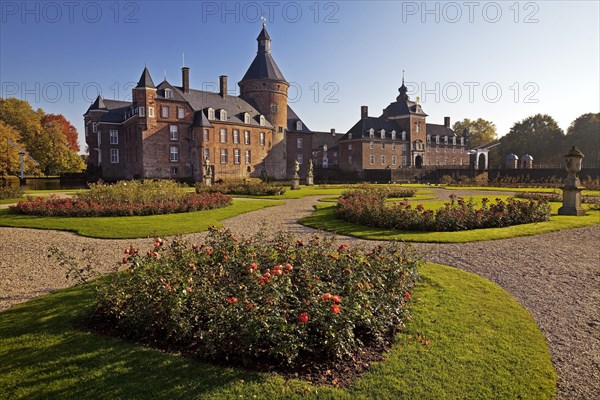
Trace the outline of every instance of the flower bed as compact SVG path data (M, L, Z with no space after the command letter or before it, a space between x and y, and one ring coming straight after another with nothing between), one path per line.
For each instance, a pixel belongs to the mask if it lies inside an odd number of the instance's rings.
M552 193L547 193L525 192L516 192L513 196L517 198L521 198L530 200L534 200L538 201L541 200L549 202L562 202L562 194L554 192Z
M90 187L90 191L79 194L72 198L59 198L55 196L32 198L10 207L11 212L30 215L78 217L150 215L199 211L224 207L231 204L231 197L218 193L203 193L199 194L189 193L181 186L174 182L167 181L145 182L133 182L120 182L114 185L95 184Z
M202 359L234 362L251 365L257 362L280 366L302 365L306 362L341 359L350 356L366 345L380 344L391 339L395 330L402 326L419 262L408 247L393 243L366 251L333 244L333 238L316 237L304 242L288 237L269 239L259 235L245 240L238 240L228 231L211 230L204 244L191 247L179 240L167 245L158 238L149 252L142 252L132 247L126 249L123 263L127 270L113 275L98 287L99 307L96 316L102 326L109 326L119 334L129 338L190 351Z
M21 187L17 187L9 185L2 186L0 180L0 200L7 199L18 198L22 196L22 192L20 188Z
M432 231L454 231L507 226L546 221L550 219L551 207L546 201L521 201L513 199L509 199L505 202L499 199L494 203L490 203L488 199L483 199L481 208L477 209L472 201L466 202L453 196L451 201L436 211L425 209L421 204L414 207L405 201L391 204L385 204L386 192L374 190L355 190L343 194L338 201L337 210L337 217L346 221L362 225L403 230Z
M199 183L196 186L196 193L209 192L213 193L218 192L226 194L241 195L254 195L258 196L281 195L285 193L287 189L283 184L269 183L258 181L259 182L252 181L227 181L225 182L217 183L212 186L208 187Z

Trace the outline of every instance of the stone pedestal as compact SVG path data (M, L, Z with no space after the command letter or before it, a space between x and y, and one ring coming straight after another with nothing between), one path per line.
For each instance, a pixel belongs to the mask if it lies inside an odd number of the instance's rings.
M581 205L581 192L583 188L578 186L576 187L568 187L566 186L562 188L563 194L563 206L558 210L558 214L561 215L582 216L585 215L585 211Z
M314 177L309 175L306 180L306 184L307 186L311 186L314 185Z
M297 176L292 179L292 180L291 190L299 190L300 188L300 178Z
M209 187L212 186L212 178L209 174L209 176L204 176L203 182L205 186Z

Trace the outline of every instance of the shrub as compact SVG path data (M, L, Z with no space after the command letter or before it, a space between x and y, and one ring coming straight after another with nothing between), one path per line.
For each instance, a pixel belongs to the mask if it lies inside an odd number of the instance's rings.
M217 183L209 187L199 183L195 185L197 193L208 192L213 193L218 192L226 194L239 195L254 195L258 196L281 195L285 193L288 188L282 184L250 181L224 181L226 182Z
M397 187L392 186L386 188L387 194L387 198L405 198L414 197L416 193L416 190L407 188Z
M334 245L332 238L317 236L307 241L295 240L288 236L269 239L261 235L240 241L228 231L212 229L204 244L191 246L177 239L168 245L158 238L147 254L129 247L123 260L126 271L112 275L98 286L98 315L102 326L109 326L125 337L191 351L204 360L225 360L245 364L267 361L273 365L301 365L308 361L339 359L350 355L366 345L390 340L396 329L402 327L410 290L416 280L416 269L420 262L410 248L394 242L368 251Z
M10 207L11 212L22 214L48 216L85 217L98 216L120 216L149 215L199 211L224 207L231 204L231 198L220 193L206 193L196 194L186 192L184 187L170 181L155 181L147 182L127 181L111 185L99 184L91 185L89 192L82 193L72 198L60 198L54 195L47 197L29 198Z
M453 231L497 227L545 221L549 220L551 209L550 205L544 201L521 201L509 198L506 202L496 198L496 203L490 204L489 199L483 199L481 208L477 210L472 200L466 202L451 195L451 201L436 211L426 210L421 204L414 207L405 201L386 205L384 193L374 190L357 190L343 193L338 200L337 215L339 219L363 225L401 230L436 231Z
M541 200L551 202L562 202L562 194L554 192L552 193L546 193L524 192L514 193L514 197L532 200Z
M452 177L448 175L443 175L440 180L440 183L444 185L449 185L453 183L454 181Z
M22 196L22 193L19 187L12 186L10 185L6 185L4 186L0 185L0 200L18 198Z

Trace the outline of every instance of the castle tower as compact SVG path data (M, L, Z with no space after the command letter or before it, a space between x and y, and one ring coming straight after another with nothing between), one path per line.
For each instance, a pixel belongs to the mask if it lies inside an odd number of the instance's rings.
M134 106L137 110L137 113L140 119L140 125L142 125L142 130L146 130L152 127L156 126L156 92L157 90L154 84L147 67L145 67L136 87L132 89L132 97Z
M289 85L271 55L270 49L271 45L271 39L264 25L257 39L258 45L257 54L243 78L238 84L240 88L240 97L254 106L274 127L272 147L265 161L265 166L267 174L277 179L286 179L286 151L285 140L287 124L287 98Z

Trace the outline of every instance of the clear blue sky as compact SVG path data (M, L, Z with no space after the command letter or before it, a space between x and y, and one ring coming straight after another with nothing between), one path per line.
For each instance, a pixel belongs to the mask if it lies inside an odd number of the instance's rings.
M523 2L506 1L442 2L398 1L258 1L254 2L190 1L45 1L29 2L1 0L0 5L0 97L19 97L50 113L63 113L80 131L80 143L85 150L82 115L100 90L105 98L128 99L146 63L157 85L164 77L177 86L181 81L182 52L190 69L191 87L199 89L217 84L219 75L228 75L231 92L256 55L256 38L261 28L260 13L267 17L267 28L272 38L272 54L291 86L290 99L293 108L311 129L346 131L359 119L361 105L369 105L369 115L376 116L397 96L403 72L412 97L419 96L430 123L442 123L445 115L453 121L482 117L496 123L499 135L505 135L514 123L539 112L553 116L564 130L578 115L600 111L600 80L600 10L598 1L545 1Z

